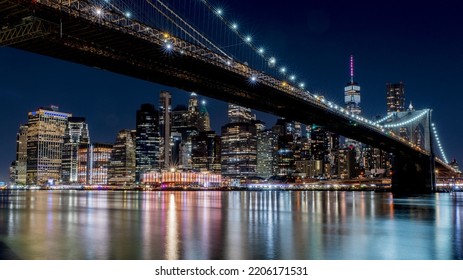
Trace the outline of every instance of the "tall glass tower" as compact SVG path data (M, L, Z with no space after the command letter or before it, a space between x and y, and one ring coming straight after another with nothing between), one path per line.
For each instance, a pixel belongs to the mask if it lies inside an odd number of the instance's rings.
M152 104L142 104L140 109L136 113L136 182L139 182L143 173L149 170L154 169L159 167L160 153L159 115L159 113Z
M353 55L351 55L350 58L350 82L346 85L344 89L345 101L345 106L348 111L353 114L358 115L361 113L361 109L360 105L361 101L361 96L360 91L361 89L357 82L354 81L354 62Z
M62 165L61 179L63 183L78 183L78 152L80 144L89 144L90 140L88 126L84 117L70 117L67 124L64 137L64 145L62 159Z
M164 139L161 142L161 148L162 146L161 153L161 168L168 168L171 163L171 127L172 123L171 120L172 116L171 95L168 91L161 91L160 96L160 103L159 101L160 109L160 118L159 122L161 137Z
M398 112L403 112L406 110L405 107L405 89L404 84L405 83L402 82L395 84L386 84L387 109L387 113Z

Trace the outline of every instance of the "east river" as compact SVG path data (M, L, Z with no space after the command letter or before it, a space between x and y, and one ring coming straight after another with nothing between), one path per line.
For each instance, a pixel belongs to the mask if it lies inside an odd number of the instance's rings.
M270 191L235 192L205 191L146 192L109 191L4 191L0 193L0 259L40 259L53 260L70 259L74 260L89 259L155 260L164 259L230 259L234 260L251 259L363 260L388 260L463 259L463 193L441 193L411 197L395 197L389 193L361 192Z

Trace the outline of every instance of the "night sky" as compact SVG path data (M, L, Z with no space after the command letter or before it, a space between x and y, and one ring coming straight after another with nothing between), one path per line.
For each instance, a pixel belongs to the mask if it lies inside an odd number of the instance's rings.
M416 109L433 108L433 121L437 124L448 159L463 160L463 151L460 146L463 130L461 111L463 87L463 4L458 1L406 1L392 0L382 1L287 0L283 1L226 0L213 2L223 6L226 14L240 20L240 26L250 31L258 42L274 51L278 60L283 61L300 77L304 77L308 89L338 103L343 104L343 88L349 80L348 62L351 54L355 57L355 79L362 88L362 109L365 116L385 115L386 105L385 84L403 81L405 85L407 106L411 99ZM119 129L135 127L135 112L143 102L158 104L160 90L170 90L173 95L173 106L186 103L190 94L179 90L123 76L105 71L3 47L0 51L0 100L2 105L0 123L1 130L0 145L0 181L7 181L9 164L15 159L15 138L19 125L27 122L27 113L41 106L58 105L61 111L88 118L91 141L112 143ZM199 98L207 101L213 127L217 132L226 121L226 103L208 98ZM275 118L265 114L257 114L269 126L273 125Z

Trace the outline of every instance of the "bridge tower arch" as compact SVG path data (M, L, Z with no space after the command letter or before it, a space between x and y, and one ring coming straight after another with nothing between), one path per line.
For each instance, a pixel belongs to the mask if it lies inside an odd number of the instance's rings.
M433 149L433 143L431 121L432 109L415 110L411 107L408 111L394 113L387 124L385 126L390 128L395 133L401 136L412 145L420 149L427 151L429 155L423 154L419 156L402 153L395 153L393 159L393 167L392 186L393 192L400 193L424 193L436 191L435 176L435 157Z

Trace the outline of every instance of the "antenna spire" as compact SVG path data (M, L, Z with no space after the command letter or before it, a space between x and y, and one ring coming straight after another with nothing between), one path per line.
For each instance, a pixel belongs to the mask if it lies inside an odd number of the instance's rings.
M350 73L351 83L355 82L354 81L354 62L353 55L350 55Z

